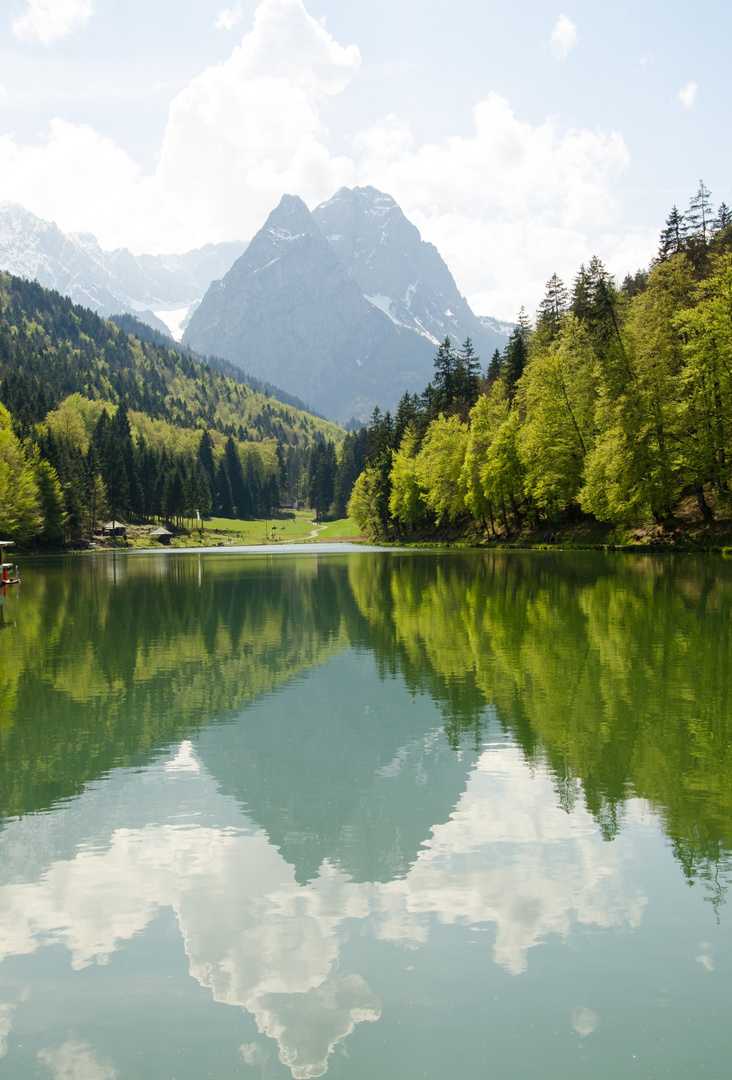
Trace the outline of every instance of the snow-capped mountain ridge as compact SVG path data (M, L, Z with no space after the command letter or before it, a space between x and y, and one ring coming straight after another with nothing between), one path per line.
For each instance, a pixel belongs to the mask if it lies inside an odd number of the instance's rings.
M105 316L125 312L133 313L165 330L166 326L152 315L154 311L181 315L204 295L212 279L221 277L247 246L240 242L214 243L184 254L134 256L128 249L103 250L94 235L87 232L64 234L54 222L45 221L15 203L0 203L0 269L33 280L67 295L76 303L90 308Z

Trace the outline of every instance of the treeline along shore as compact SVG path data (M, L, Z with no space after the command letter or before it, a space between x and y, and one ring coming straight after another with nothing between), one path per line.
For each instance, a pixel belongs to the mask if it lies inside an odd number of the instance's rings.
M468 340L456 350L447 338L436 352L434 378L421 395L404 395L394 415L374 412L369 426L366 465L354 488L348 511L371 537L403 540L465 535L484 542L514 540L525 535L553 540L555 529L567 536L629 536L666 542L691 531L720 539L729 530L732 505L730 470L732 462L732 213L724 203L715 212L703 182L684 215L674 207L662 231L659 252L650 270L628 275L619 288L598 257L580 268L570 289L554 274L533 323L523 312L502 353L495 352L484 374Z

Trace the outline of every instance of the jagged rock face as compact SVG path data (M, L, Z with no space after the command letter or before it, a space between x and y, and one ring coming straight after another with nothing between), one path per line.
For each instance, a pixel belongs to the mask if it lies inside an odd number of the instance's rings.
M365 421L375 406L392 409L404 391L421 392L431 379L436 345L448 335L458 345L469 335L487 363L494 348L503 346L506 338L482 325L459 293L451 274L435 248L425 243L391 197L370 188L341 191L310 214L301 199L287 195L221 283L214 283L191 320L183 340L197 352L224 357L251 373L285 387L328 416L345 422L352 416Z
M214 282L190 321L183 340L199 353L221 356L305 399L311 406L341 420L369 414L375 403L391 404L394 384L402 391L429 369L433 344L399 328L364 298L362 291L333 252L304 203L297 197L285 196L244 253L221 282Z
M4 203L0 205L0 269L31 279L70 297L74 302L90 308L105 316L125 311L145 316L151 314L144 309L187 307L203 295L213 278L220 277L243 251L246 244L235 242L209 245L182 255L135 256L125 248L105 252L91 233L65 234L52 222L44 221L16 204Z
M338 256L370 302L385 312L394 322L426 337L438 345L448 335L456 345L470 335L479 350L486 332L458 290L450 271L434 245L423 241L418 230L405 216L392 197L369 187L352 189L342 188L327 202L316 208L312 215Z

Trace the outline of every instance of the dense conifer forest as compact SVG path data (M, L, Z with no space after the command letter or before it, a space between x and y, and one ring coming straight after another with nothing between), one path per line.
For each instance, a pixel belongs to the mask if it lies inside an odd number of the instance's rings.
M715 213L703 182L684 215L674 206L662 231L658 254L650 269L628 276L619 287L597 257L581 267L569 288L554 274L533 322L523 312L502 353L496 352L482 373L469 341L456 351L447 338L436 353L434 378L421 396L404 395L394 415L375 411L369 424L365 468L357 480L349 506L351 514L369 535L383 537L425 536L446 525L501 537L581 519L626 526L669 527L682 501L692 503L700 522L729 517L732 510L732 211L723 203Z
M252 517L268 513L281 504L308 498L321 514L335 502L343 511L364 458L352 455L366 436L347 435L337 426L275 399L266 387L263 394L180 349L131 334L39 284L0 273L0 536L24 543L60 544L90 537L99 523L109 518L125 521L165 521L178 525L195 516Z

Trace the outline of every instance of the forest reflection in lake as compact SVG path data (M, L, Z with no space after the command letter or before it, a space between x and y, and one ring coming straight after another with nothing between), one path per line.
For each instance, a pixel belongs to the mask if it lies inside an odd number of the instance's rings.
M361 1076L437 1077L535 1074L543 1077L641 1075L726 1075L730 942L725 903L732 846L730 611L732 567L720 558L635 557L553 553L368 553L321 555L161 555L35 562L0 608L3 664L0 683L0 1049L9 1076L50 1077Z

